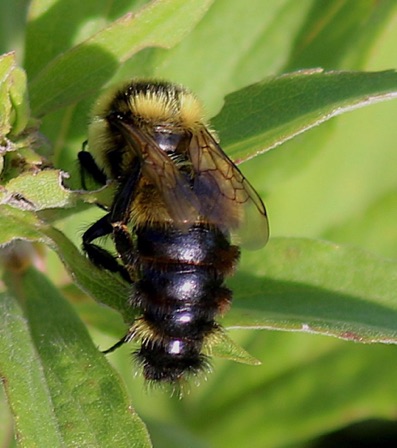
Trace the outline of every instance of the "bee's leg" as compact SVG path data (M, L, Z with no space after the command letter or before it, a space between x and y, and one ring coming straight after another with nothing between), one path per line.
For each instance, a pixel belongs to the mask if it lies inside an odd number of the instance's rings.
M141 177L141 164L137 162L131 168L120 182L118 190L115 195L110 214L110 221L112 224L118 222L122 224L127 224L130 218L131 208L136 196L137 190L137 186Z
M92 243L92 241L100 237L108 235L113 232L113 228L110 222L110 214L107 214L99 220L94 223L83 235L83 250L91 261L98 267L114 272L119 272L126 281L131 282L131 279L125 267L120 265L115 257L110 254L109 252L97 245Z
M102 351L103 354L107 354L111 353L123 345L127 342L129 342L128 336L130 335L128 334L124 336L118 341L114 345L107 349Z
M141 174L141 164L136 163L121 182L118 190L115 196L110 214L110 223L112 227L113 238L116 249L124 264L130 271L134 270L136 258L136 252L134 243L132 239L131 232L127 226L130 219L131 209L133 203L136 195L136 190ZM133 272L129 273L133 276Z
M135 271L137 255L133 239L130 232L127 227L130 218L131 208L136 195L136 191L141 175L141 165L137 162L127 176L121 181L119 189L115 196L111 211L109 214L110 218L109 221L111 226L116 249L128 271L130 278L134 283L135 277ZM102 353L107 354L112 352L131 339L131 334L129 332L124 336L109 349L103 351Z
M78 157L80 168L80 172L81 184L83 189L87 189L85 180L85 173L87 173L98 183L105 186L107 179L105 173L99 168L94 159L92 155L87 151L85 149L87 142L84 142L82 151L78 152Z
M131 235L131 231L127 228L128 221L129 223L132 204L136 196L136 190L141 174L141 167L139 163L136 163L132 169L121 183L118 191L115 197L110 214L110 220L113 231L113 236L117 252L118 252L125 266L131 271L130 273L133 277L133 273L136 260L136 252L134 243Z

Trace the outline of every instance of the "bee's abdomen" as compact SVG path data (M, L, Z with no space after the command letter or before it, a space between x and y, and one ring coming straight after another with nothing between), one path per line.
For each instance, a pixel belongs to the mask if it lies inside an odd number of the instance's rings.
M137 233L137 242L139 277L132 300L133 304L141 309L142 315L136 325L141 333L142 345L136 353L137 360L143 365L145 379L153 381L176 382L186 374L199 372L208 364L207 359L201 352L206 338L218 329L215 317L227 310L231 301L231 291L224 286L224 278L233 271L239 256L238 248L231 245L219 230L209 228L203 225L196 225L187 234L175 229L146 229Z

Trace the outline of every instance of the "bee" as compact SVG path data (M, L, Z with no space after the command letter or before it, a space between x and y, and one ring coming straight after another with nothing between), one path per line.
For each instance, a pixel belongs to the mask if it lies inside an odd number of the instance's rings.
M231 303L232 293L224 284L225 278L234 274L240 255L240 249L231 239L240 238L242 245L251 248L262 247L267 241L269 233L267 216L264 204L251 185L220 147L216 136L209 128L203 117L201 104L191 92L180 86L166 82L135 80L102 96L93 109L93 116L88 133L88 151L84 150L79 153L80 165L98 182L115 181L117 188L109 212L87 229L83 236L83 249L91 261L98 266L120 274L133 285L129 303L141 312L124 337L103 353L107 353L132 340L140 345L133 355L143 370L144 378L152 383L175 384L210 367L209 359L203 350L221 329L215 319L227 311ZM97 238L112 235L117 258L94 242Z

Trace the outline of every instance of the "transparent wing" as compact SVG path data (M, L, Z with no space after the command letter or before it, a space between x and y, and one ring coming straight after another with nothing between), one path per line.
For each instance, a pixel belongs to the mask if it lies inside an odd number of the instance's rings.
M204 127L201 132L193 136L189 148L189 156L195 173L194 178L193 190L200 202L200 214L210 222L224 229L230 229L233 233L237 232L242 245L250 249L260 248L266 244L269 236L269 230L266 209L261 199L254 189L233 162L229 159L209 132Z
M190 224L197 221L200 206L197 198L190 186L188 181L182 174L174 163L168 156L156 143L152 138L139 130L121 122L120 127L127 142L136 155L142 160L142 174L152 181L162 196L170 216L174 221L176 226L186 231Z

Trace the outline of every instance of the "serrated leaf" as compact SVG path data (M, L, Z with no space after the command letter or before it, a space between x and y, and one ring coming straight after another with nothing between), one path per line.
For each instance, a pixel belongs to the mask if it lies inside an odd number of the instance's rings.
M2 194L10 196L20 195L24 198L21 201L29 204L36 211L52 208L61 207L70 207L75 205L76 195L64 187L62 183L66 173L63 173L58 170L45 170L34 174L27 172L13 179L5 185L5 192Z

